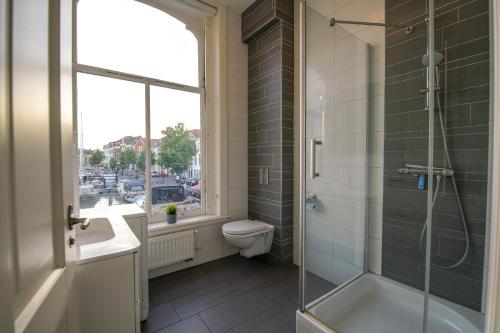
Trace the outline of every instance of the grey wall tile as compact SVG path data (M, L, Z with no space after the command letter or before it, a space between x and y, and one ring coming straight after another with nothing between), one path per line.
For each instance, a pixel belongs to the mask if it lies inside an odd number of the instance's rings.
M293 200L293 68L294 64L293 55L293 24L293 1L287 0L273 1L276 6L276 20L272 23L259 28L258 34L250 39L249 48L248 102L249 106L248 146L249 175L248 173L249 197L248 208L250 217L262 220L275 226L273 245L269 260L281 263L288 262L293 251L286 242L293 237L293 229L289 227ZM262 23L255 15L264 13L267 5L257 1L243 13L243 30L254 29L249 26ZM260 168L268 168L270 180L268 185L259 184L259 176Z
M456 176L459 191L471 236L470 252L464 263L455 269L447 270L433 269L431 275L431 293L475 309L480 309L481 300L486 216L489 131L489 33L487 0L470 0L456 1L438 0L436 6L436 49L445 55L440 71L441 100L446 123L447 141ZM424 111L425 97L418 92L426 86L425 69L421 64L421 56L426 53L425 1L419 0L398 1L386 0L386 21L415 23L415 32L411 35L405 35L393 29L386 29L386 76L384 160L383 235L383 249L382 270L384 275L412 286L422 288L424 279L423 273L425 268L420 248L420 234L426 218L426 191L417 191L416 180L398 173L398 169L409 163L426 164L428 151L428 113ZM464 233L452 185L448 179L441 183L441 189L434 208L434 220L432 243L433 262L449 265L460 259L464 250ZM444 165L444 148L439 129L439 118L436 117L435 147L435 163Z

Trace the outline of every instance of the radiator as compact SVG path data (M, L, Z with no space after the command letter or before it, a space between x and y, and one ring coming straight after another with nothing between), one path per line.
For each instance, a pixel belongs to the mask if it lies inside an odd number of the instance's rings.
M148 252L149 269L153 269L168 265L189 259L194 258L195 250L195 243L194 230L190 230L163 235L149 239Z

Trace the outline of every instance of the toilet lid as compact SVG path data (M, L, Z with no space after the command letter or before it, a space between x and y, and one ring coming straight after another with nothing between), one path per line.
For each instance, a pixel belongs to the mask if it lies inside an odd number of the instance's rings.
M263 222L247 220L243 220L239 221L231 222L223 225L223 232L227 234L238 235L253 233L259 231L266 229L267 225Z

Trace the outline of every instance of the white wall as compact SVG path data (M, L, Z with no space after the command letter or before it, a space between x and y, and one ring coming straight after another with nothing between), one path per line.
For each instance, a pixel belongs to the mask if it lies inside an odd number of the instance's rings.
M228 8L228 188L229 212L232 218L246 218L248 215L248 152L247 122L248 67L247 45L241 42L241 14L233 9Z
M323 177L313 181L307 180L310 185L308 192L316 190L323 208L317 212L307 212L306 218L310 233L305 235L313 246L308 251L312 254L306 258L306 265L319 275L337 283L363 266L361 251L364 246L364 219L367 213L369 220L369 270L380 274L381 259L383 176L384 78L384 28L352 25L344 25L334 28L328 26L328 18L368 21L375 22L384 20L384 0L356 0L346 1L310 0L307 18L306 76L308 81L306 95L308 113L306 135L323 138L324 144L318 148L318 164ZM298 263L299 211L295 210L295 262ZM369 94L364 90L365 72L368 67ZM370 44L370 54L366 65L366 54L363 49L365 43ZM368 100L369 127L363 125ZM296 173L295 192L298 193L298 173ZM369 146L363 145L368 131ZM298 10L295 15L298 33ZM296 120L299 116L298 105L296 105ZM299 127L296 121L296 141ZM295 90L298 95L298 76ZM369 207L364 207L367 196ZM296 73L300 71L296 61ZM368 167L368 178L364 173ZM368 184L368 193L364 190Z

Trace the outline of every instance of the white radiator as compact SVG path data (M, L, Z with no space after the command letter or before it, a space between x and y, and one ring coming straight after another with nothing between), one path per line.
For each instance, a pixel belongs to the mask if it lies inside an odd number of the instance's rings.
M150 238L148 243L149 269L153 269L168 265L189 259L194 258L195 252L195 241L194 230L189 230L180 232L163 235L156 237Z

